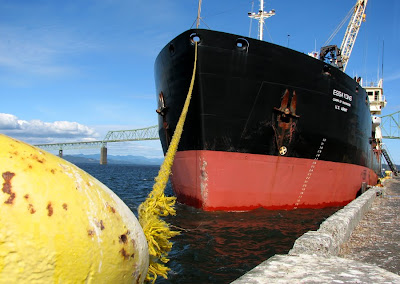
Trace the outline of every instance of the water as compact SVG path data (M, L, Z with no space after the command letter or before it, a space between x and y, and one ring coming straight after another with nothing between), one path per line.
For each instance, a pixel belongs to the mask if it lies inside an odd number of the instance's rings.
M274 255L287 253L296 239L308 230L316 230L322 221L340 208L331 208L314 210L310 209L301 209L290 211L271 211L259 209L248 212L205 212L177 203L177 215L168 217L166 221L181 231L180 235L173 238L173 246L168 265L171 269L167 280L160 278L155 283L230 283L263 261ZM78 166L98 179L115 192L129 207L136 215L139 204L144 201L151 189L159 169L157 166L117 165L78 164ZM166 195L173 195L171 185L167 186Z

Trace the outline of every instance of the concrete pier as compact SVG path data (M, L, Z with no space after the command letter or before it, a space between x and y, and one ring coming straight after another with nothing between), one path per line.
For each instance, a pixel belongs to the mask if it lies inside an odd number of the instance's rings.
M393 179L385 182L385 188L373 187L323 222L317 231L309 231L299 238L287 255L276 255L265 261L232 283L238 284L259 283L400 283L400 264L399 260L400 244L400 226L398 212L400 205L400 179ZM382 247L382 242L387 245ZM361 235L356 234L361 231Z
M100 164L102 165L106 165L107 163L107 148L104 146L101 147L100 156Z
M340 250L339 255L341 257L374 264L380 267L397 274L400 274L400 178L390 179L385 182L385 188L382 192L382 196L374 200L370 209L365 215L353 232L348 242L343 245Z

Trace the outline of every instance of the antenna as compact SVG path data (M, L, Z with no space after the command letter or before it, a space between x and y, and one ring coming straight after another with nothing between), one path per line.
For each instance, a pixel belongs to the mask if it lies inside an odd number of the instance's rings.
M380 59L379 52L380 54L379 50L379 46L378 49L378 57L377 72L377 81L378 83L380 78L379 77L380 69L379 71L380 66L379 68L380 63Z
M383 74L384 60L384 40L383 40L382 55L382 71L381 69L382 73L382 81L383 79Z
M263 40L263 31L264 19L272 16L275 15L275 10L272 10L268 12L264 12L264 0L260 0L260 8L258 14L249 12L248 15L251 18L257 19L259 22L259 34L258 36L259 40Z
M249 38L251 35L252 22L252 18L250 18L250 22L249 33ZM254 1L252 1L252 4L251 13L253 13L254 7Z

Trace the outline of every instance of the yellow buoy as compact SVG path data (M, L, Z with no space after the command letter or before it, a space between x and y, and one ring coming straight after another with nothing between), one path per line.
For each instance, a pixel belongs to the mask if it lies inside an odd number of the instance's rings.
M48 282L65 283L131 283L143 282L146 276L149 263L148 248L145 236L135 216L123 202L107 187L91 176L70 163L44 151L4 135L0 136L0 283L44 283Z

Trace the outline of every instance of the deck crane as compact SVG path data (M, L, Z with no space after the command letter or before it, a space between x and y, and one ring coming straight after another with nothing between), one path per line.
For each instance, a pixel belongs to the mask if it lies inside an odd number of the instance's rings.
M320 53L320 58L323 62L327 59L332 62L330 63L335 62L339 69L340 69L344 72L346 68L349 59L356 39L362 22L365 21L365 11L368 0L358 0L353 9L353 13L347 28L340 49L335 45L331 45L322 47Z
M346 67L352 51L359 29L361 25L362 21L365 21L365 10L368 0L358 0L354 8L354 12L349 23L344 37L340 48L342 60L343 67L343 71L345 71Z

